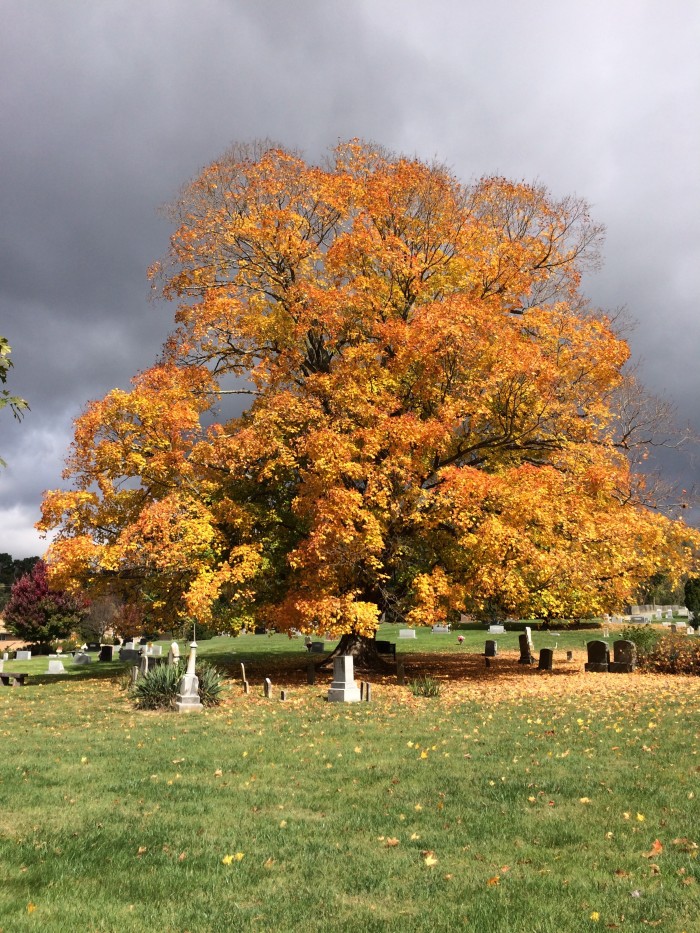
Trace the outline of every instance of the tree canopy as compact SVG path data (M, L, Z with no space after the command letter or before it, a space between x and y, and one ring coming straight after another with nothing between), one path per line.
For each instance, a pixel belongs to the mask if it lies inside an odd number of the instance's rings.
M490 177L464 185L445 168L350 140L319 166L272 144L235 148L187 185L171 209L175 228L167 258L150 270L156 290L177 302L176 327L155 367L136 376L130 391L114 390L79 416L65 475L74 486L46 494L40 528L58 530L49 557L53 578L66 585L118 585L156 618L188 617L223 627L249 621L309 632L371 636L381 617L417 625L438 622L454 611L477 612L496 605L503 613L550 618L597 614L621 606L641 581L660 571L675 579L693 565L698 534L653 509L629 456L634 433L622 411L629 348L607 317L589 306L580 289L582 271L598 261L602 234L581 198L553 198L543 186ZM218 417L219 406L231 392L251 399L248 409L228 420Z

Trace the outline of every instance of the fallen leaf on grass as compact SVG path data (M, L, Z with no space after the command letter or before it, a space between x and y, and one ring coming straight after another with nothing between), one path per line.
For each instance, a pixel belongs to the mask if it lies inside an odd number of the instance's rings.
M694 850L698 850L698 844L692 841L685 837L680 838L676 838L672 840L672 845L679 847L682 851L689 852Z
M399 839L395 837L388 837L386 840L386 847L390 848L395 847L399 845Z
M650 867L650 873L653 875L657 875L661 874L661 870L657 864L651 864Z
M222 776L223 772L221 768L215 769L214 776L220 777L218 776Z
M186 858L186 853L184 850L183 853L182 851L178 857L178 861L180 862L183 862Z
M500 876L494 876L490 878L486 882L488 886L496 886L500 884Z
M28 913L32 913L36 910L36 906L33 902L29 902L26 909Z
M147 847L143 846L139 846L137 853L137 856L141 856L147 852Z
M420 853L426 865L431 867L437 864L438 860L433 851L431 850L425 850Z
M267 869L271 869L274 865L276 860L271 857L264 862L263 867Z
M663 851L663 845L657 838L652 844L649 852L642 853L643 857L648 858L653 858L662 853Z

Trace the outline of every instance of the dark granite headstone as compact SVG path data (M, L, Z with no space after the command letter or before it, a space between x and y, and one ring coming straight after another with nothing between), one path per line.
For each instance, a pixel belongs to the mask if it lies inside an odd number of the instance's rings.
M99 661L104 662L110 662L113 660L114 652L114 645L102 645L100 649Z
M587 643L588 660L584 667L586 672L607 672L609 669L609 649L606 642L599 640L594 640Z
M540 670L552 671L553 661L553 649L549 648L540 648L538 668Z
M485 651L484 653L487 658L492 658L497 656L497 642L494 640L487 640L485 643Z
M636 644L630 640L621 639L614 642L613 647L613 654L614 660L609 663L609 671L619 673L630 673L636 669L637 655Z

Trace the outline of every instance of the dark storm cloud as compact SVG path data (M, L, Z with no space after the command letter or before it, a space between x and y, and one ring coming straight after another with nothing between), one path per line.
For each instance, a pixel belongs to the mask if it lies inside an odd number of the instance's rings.
M4 0L0 39L0 107L4 118L0 150L0 331L13 345L12 388L29 398L33 409L20 426L1 413L0 453L10 464L0 476L0 548L21 557L42 547L31 530L43 489L58 485L72 420L89 398L98 397L153 361L171 325L172 307L149 302L145 268L166 251L169 225L155 209L232 142L270 137L318 159L337 140L359 135L398 150L444 161L464 180L492 173L543 181L558 195L577 193L591 201L594 219L608 225L604 270L585 283L594 303L611 308L626 304L639 323L631 342L648 384L673 396L681 421L695 421L700 372L695 360L700 334L695 302L698 283L700 129L698 125L700 13L693 2L595 2L575 6L547 0L520 6L508 0L445 0L428 4L407 0L295 0L214 0L74 1ZM690 485L695 464L667 462L665 468Z

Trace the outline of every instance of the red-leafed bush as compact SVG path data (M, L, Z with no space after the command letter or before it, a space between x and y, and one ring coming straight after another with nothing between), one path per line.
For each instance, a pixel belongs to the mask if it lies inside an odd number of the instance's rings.
M47 579L44 561L38 561L30 572L21 577L12 587L10 598L5 608L4 617L6 627L24 641L40 646L47 646L70 635L72 631L78 627L87 614L88 606L86 601L65 591L51 589Z

